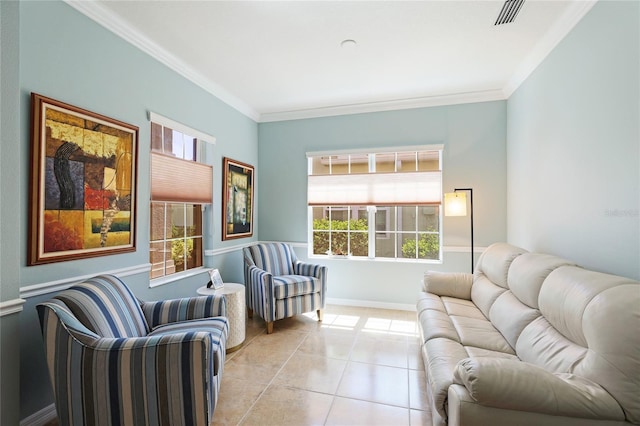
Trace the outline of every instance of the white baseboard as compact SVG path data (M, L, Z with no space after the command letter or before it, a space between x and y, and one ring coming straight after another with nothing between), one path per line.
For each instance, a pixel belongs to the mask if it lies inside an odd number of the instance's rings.
M326 303L328 304L346 306L350 306L372 308L409 311L416 311L416 304L409 304L391 303L374 301L364 300L349 299L327 298Z
M35 413L20 421L20 426L43 426L57 418L57 413L55 408L55 404L51 404Z

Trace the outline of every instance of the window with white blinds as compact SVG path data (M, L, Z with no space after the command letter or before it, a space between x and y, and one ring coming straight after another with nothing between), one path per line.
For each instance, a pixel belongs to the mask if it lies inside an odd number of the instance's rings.
M200 161L204 158L202 151L207 144L203 142L198 132L159 116L152 114L151 127L151 160L150 245L151 279L157 278L203 266L203 207L212 203L213 179L213 167ZM209 143L216 140L206 136Z
M442 189L442 145L426 146L367 151L307 153L308 163L309 246L310 255L425 260L440 260L441 209Z

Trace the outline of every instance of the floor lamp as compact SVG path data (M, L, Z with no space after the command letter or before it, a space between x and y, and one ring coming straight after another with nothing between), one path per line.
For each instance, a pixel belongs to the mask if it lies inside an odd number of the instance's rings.
M467 216L466 190L470 192L470 210L471 232L471 274L474 270L474 241L473 218L473 188L456 188L453 193L444 193L445 203L445 216Z

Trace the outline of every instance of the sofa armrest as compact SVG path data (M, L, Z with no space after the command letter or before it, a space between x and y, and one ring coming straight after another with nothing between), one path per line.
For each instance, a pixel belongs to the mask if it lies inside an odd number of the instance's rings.
M465 358L458 363L454 372L454 383L464 386L472 398L480 404L491 407L561 416L595 419L603 419L624 421L625 415L616 400L598 384L584 378L570 374L552 373L538 366L517 360L487 357L485 358Z
M423 286L424 291L440 296L447 296L467 300L471 300L471 289L473 281L473 275L468 273L446 273L434 271L428 271L424 273Z
M221 293L216 295L202 296L151 302L142 302L141 307L150 328L153 329L160 325L176 322L220 316L226 316L226 299Z

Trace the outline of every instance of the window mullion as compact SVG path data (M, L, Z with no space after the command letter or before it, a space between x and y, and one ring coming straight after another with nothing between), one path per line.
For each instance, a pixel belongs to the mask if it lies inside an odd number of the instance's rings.
M368 258L375 259L376 247L376 235L375 231L376 231L375 227L376 223L376 214L377 208L374 206L367 206L367 210L368 214L367 216L368 220Z

